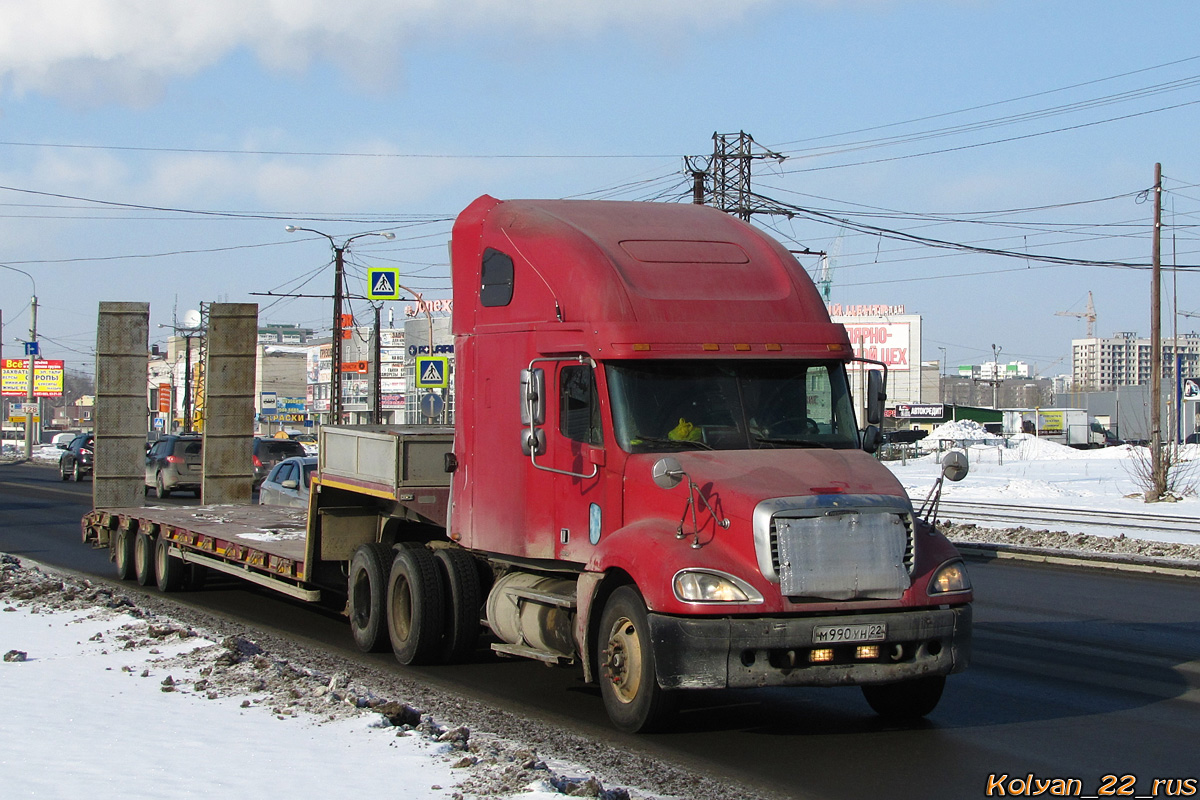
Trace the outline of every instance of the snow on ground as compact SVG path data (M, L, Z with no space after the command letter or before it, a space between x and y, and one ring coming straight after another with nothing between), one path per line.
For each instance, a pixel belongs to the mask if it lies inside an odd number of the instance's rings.
M292 799L384 796L406 800L488 797L545 800L569 794L617 800L651 796L604 786L580 768L548 759L494 737L475 736L467 727L442 725L409 704L377 696L345 673L329 675L275 656L244 637L213 635L144 609L120 589L45 571L3 554L0 558L0 747L0 797L111 799L280 796Z

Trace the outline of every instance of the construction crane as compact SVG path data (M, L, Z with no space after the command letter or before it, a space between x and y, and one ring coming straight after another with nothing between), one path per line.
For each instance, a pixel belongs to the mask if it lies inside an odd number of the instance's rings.
M1087 324L1087 338L1094 338L1094 328L1097 317L1093 302L1092 292L1089 290L1087 305L1085 311L1081 312L1061 311L1054 313L1058 316L1068 316L1082 318L1086 320Z

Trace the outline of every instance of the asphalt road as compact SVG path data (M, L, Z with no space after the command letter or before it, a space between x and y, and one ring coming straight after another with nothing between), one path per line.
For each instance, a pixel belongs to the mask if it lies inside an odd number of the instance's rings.
M1024 780L1078 779L1079 784L1061 784L1067 796L1162 796L1187 794L1188 784L1165 784L1168 779L1192 779L1192 794L1200 795L1200 761L1195 754L1200 732L1200 581L1117 574L1113 572L972 562L969 569L977 591L974 659L969 671L952 677L942 702L926 722L910 727L889 726L874 716L856 688L705 693L688 699L677 732L637 738L618 734L608 726L597 691L583 684L576 669L556 669L525 661L502 661L481 650L473 664L406 670L385 657L355 652L345 624L336 614L227 581L175 598L259 628L274 629L355 661L370 660L446 689L569 727L592 738L642 748L659 757L725 775L759 791L795 798L963 798L1014 795ZM0 551L110 579L114 573L106 553L81 544L78 519L90 508L90 484L63 483L53 468L0 464Z

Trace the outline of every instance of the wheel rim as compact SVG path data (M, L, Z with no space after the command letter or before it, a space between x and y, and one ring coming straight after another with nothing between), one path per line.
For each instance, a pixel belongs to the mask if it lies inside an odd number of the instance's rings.
M642 649L639 630L628 617L621 617L613 624L608 640L608 646L605 650L605 674L611 682L615 697L622 703L631 703L639 694L642 677Z
M135 541L135 565L142 564L144 563L146 554L145 552L146 544L143 536L138 536Z
M402 641L408 641L412 628L412 609L413 605L411 593L411 588L407 579L400 575L395 581L392 596L390 620L394 632L397 638Z
M164 546L160 546L156 545L154 556L156 575L166 575L166 554L167 548Z

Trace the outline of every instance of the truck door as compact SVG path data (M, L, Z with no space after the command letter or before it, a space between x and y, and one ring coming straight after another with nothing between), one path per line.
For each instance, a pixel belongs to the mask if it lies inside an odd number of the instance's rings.
M558 419L550 436L547 449L555 470L555 523L558 529L556 557L563 560L585 562L602 536L620 524L620 481L610 480L608 474L601 396L596 369L589 364L563 362L558 365L556 378ZM610 485L617 493L616 498L610 497Z

